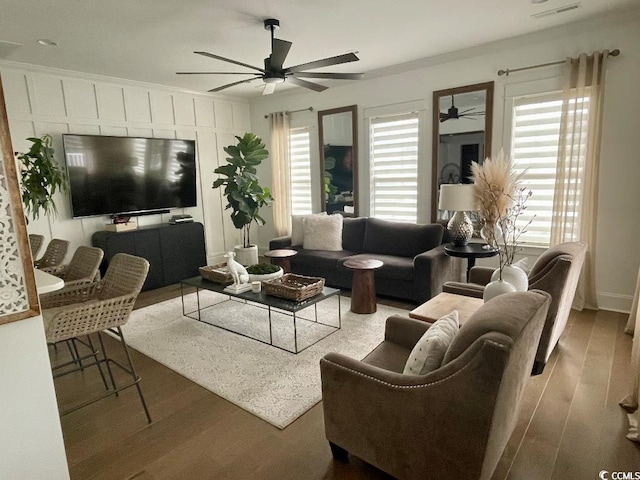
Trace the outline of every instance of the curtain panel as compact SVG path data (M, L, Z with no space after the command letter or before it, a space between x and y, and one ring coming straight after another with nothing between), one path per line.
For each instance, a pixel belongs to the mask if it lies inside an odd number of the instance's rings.
M573 306L578 309L589 308L594 309L598 308L595 284L595 268L598 186L603 105L606 67L609 53L606 49L603 53L596 52L591 55L582 54L577 58L566 58L563 88L563 97L554 199L551 228L551 245L571 241L582 241L587 242L588 248L583 268L576 292Z
M290 167L290 136L289 117L287 112L277 112L269 115L270 132L271 132L270 154L272 169L272 194L274 198L273 209L274 228L277 236L287 235L291 233L291 190Z

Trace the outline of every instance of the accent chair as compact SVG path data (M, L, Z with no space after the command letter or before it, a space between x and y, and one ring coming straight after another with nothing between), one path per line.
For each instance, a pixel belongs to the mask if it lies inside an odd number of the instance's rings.
M511 293L499 296L486 303L462 325L447 349L440 367L424 375L402 374L403 370L414 346L432 324L400 316L387 318L384 341L363 360L359 361L337 353L330 353L320 360L325 430L334 458L345 461L352 454L399 479L441 480L454 479L490 479L516 424L523 392L528 380L550 301L549 295L539 291Z
M566 242L549 248L539 256L528 275L529 283L529 290L535 289L544 291L550 294L552 299L536 356L533 373L538 375L542 372L562 333L567 323L587 249L587 244L583 242ZM489 282L494 269L489 267L474 266L470 272L469 283L455 282L446 282L443 286L444 292L482 298L484 287Z

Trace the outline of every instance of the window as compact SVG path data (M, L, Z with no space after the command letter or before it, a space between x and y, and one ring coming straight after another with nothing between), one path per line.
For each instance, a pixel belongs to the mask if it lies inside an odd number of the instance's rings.
M546 246L550 245L550 238L554 191L556 180L556 170L558 155L561 116L562 110L562 94L559 92L550 94L523 97L514 99L512 141L511 153L515 168L519 172L525 171L522 184L533 192L527 203L526 221L535 214L535 218L521 238L522 243L531 245ZM574 189L576 211L570 212L569 217L576 226L579 221L578 212L581 184L577 182ZM582 106L578 113L582 117L577 121L588 122L588 97L579 100ZM584 170L584 158L576 157L573 169ZM572 141L587 142L585 133L579 138Z
M379 117L371 117L370 122L370 168L371 182L370 213L372 217L398 221L415 223L417 219L417 206L418 186L417 175L418 153L418 132L419 118L417 112L398 115Z
M312 213L311 165L310 156L310 131L308 127L290 129L290 138L289 142L290 150L291 204L291 213L295 215L299 215Z

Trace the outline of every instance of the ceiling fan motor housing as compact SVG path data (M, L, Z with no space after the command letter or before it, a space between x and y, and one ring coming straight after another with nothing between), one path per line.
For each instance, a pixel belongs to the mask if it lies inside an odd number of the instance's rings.
M265 30L272 30L270 31L276 30L280 28L280 24L279 20L275 19L267 19L265 20L264 21L264 26Z

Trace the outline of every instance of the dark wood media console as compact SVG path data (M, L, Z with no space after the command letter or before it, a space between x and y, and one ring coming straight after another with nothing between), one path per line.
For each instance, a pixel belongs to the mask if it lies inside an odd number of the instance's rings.
M199 267L206 265L204 230L202 223L183 223L174 225L159 225L140 228L132 231L116 232L103 231L95 232L92 237L92 244L105 252L104 260L100 270L103 275L109 263L116 253L126 253L146 258L150 263L150 269L142 290L148 290L178 283L182 280L199 275Z

